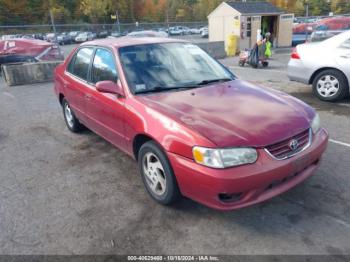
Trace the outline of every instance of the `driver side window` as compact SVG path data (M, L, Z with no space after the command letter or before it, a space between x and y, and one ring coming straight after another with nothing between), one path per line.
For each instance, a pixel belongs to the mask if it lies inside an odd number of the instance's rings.
M91 82L94 84L101 81L110 81L117 82L118 78L118 75L114 57L111 52L105 49L97 49L96 52L93 62L91 70Z

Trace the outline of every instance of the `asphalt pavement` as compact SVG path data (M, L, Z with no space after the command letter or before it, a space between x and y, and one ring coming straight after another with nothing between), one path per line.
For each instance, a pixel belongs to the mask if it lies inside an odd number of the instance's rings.
M284 91L312 105L320 114L323 124L329 131L332 139L319 169L314 176L290 191L265 203L235 211L223 213L209 209L188 199L184 199L171 208L156 204L146 193L134 161L100 137L88 131L78 135L68 132L63 119L62 111L54 94L52 83L7 87L0 78L0 254L195 254L276 254L320 255L325 254L341 255L350 254L350 156L350 100L337 103L325 103L318 100L312 95L310 87L288 81L286 74L287 54L276 54L267 69L239 68L236 57L221 60L241 79ZM65 47L66 52L72 47Z

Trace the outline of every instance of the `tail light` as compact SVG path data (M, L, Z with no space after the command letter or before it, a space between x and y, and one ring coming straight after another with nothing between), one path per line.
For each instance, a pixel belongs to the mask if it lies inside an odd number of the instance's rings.
M301 59L299 54L298 53L296 49L295 48L292 52L291 57L293 59Z

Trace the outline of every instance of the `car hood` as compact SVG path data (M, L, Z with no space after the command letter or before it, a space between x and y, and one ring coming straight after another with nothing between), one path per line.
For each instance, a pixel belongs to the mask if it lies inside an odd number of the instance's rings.
M250 83L238 80L233 81L186 91L159 93L137 97L144 105L157 111L190 128L208 139L219 147L249 146L258 147L263 147L289 138L309 128L311 121L315 114L312 108L300 101L284 93L270 89L258 87Z

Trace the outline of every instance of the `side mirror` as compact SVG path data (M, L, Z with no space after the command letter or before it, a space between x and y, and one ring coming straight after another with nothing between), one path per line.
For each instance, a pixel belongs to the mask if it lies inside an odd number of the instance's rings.
M124 96L124 92L122 86L121 86L119 81L116 83L112 81L101 81L96 83L96 88L99 92L104 93L116 94L116 95L120 96Z

